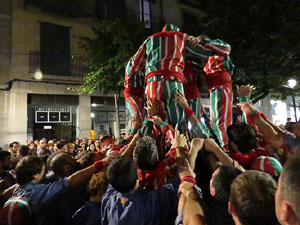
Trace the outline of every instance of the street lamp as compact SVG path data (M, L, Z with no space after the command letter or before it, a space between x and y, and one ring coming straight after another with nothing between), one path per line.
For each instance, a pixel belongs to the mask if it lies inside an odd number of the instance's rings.
M293 89L296 85L297 83L298 82L294 79L290 79L289 81L288 79L288 86ZM295 116L295 120L297 123L297 115L296 110L295 97L293 96L292 95L293 105Z
M34 74L35 79L40 80L42 79L43 75L41 71L42 70L37 69Z
M92 120L91 118L92 125L92 130L94 130L94 121L95 113L92 112L91 115Z

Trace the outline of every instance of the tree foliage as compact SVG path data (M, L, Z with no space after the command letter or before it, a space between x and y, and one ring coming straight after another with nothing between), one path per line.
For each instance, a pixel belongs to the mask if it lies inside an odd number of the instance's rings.
M233 77L234 84L251 84L256 86L256 90L253 94L256 99L262 98L270 93L276 96L284 98L288 95L295 95L300 89L300 30L300 0L294 0L285 1L281 0L253 0L249 1L241 0L224 0L220 1L208 0L190 0L189 2L205 14L198 18L198 23L192 28L197 30L201 33L207 34L212 39L217 38L222 39L230 44L232 48L231 56L232 60L236 67ZM298 85L293 89L285 87L287 80L293 78L298 81Z
M124 78L125 64L129 59L137 50L139 46L146 37L146 34L144 24L132 22L133 23L124 22L116 19L114 20L102 20L92 27L94 33L94 37L87 37L85 36L80 38L81 42L81 47L86 50L90 60L90 72L84 76L83 84L78 89L79 94L88 93L92 93L96 91L99 91L106 94L109 93L114 93L119 94L123 87Z

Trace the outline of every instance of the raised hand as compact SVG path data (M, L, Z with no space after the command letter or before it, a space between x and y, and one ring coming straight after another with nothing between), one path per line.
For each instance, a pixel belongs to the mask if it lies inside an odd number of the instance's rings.
M148 120L152 122L157 126L161 126L159 125L163 122L162 119L158 116L154 116Z
M147 106L144 108L147 110L147 114L151 117L152 117L158 114L158 108L157 106L151 98L148 98L147 101Z
M219 147L215 141L214 139L205 139L204 142L204 146L206 151L210 152L214 152L215 150L219 149Z
M255 90L255 87L251 85L252 86L248 85L242 85L240 86L236 85L237 91L237 95L238 93L239 97L244 97L246 96L250 98L252 91Z
M172 146L176 148L184 148L186 144L187 140L185 136L182 133L181 135L177 129L175 132L175 137L171 142Z
M133 118L131 124L131 128L133 128L137 130L141 128L142 127L142 123L141 119L136 116L134 117Z
M187 40L188 40L190 45L193 47L198 47L203 46L201 44L201 40L200 40L196 37L192 36L188 36Z
M192 148L195 149L197 152L198 150L199 152L200 148L201 150L204 144L204 139L202 138L194 138L191 142L191 150Z
M174 101L178 103L183 109L185 109L189 107L187 100L184 95L181 91L176 91L175 96L175 97Z

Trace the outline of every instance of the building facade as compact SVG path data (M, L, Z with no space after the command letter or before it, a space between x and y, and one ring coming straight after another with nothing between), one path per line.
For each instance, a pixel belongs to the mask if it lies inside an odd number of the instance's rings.
M99 18L117 18L146 22L145 28L151 33L160 31L165 23L174 23L183 29L183 25L199 14L195 9L182 1L168 0L61 0L1 0L0 5L0 57L0 146L6 149L8 144L13 141L25 143L27 139L38 139L44 137L48 138L69 139L88 137L90 131L93 127L99 134L114 133L116 125L113 96L98 93L91 96L78 96L74 90L82 81L83 76L88 70L88 59L85 53L79 46L79 36L94 36L90 26ZM121 98L120 104L121 129L125 129L129 115L125 108L124 99Z

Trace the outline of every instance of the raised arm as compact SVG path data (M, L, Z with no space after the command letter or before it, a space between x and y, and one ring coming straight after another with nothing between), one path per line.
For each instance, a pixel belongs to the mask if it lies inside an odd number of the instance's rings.
M180 198L179 200L180 204L178 210L180 214L181 210L183 214L183 224L186 225L204 225L206 224L204 218L204 213L200 203L201 199L198 192L199 188L195 187L192 183L184 181L180 186L179 189Z
M282 146L284 143L284 138L277 132L276 131L265 119L261 117L259 112L253 105L249 103L243 102L244 103L240 103L241 107L241 110L246 114L253 120L255 125L257 126L259 131L263 136L266 142L271 143L272 146L276 148Z
M109 164L118 154L116 154L109 157L104 158L103 160L99 160L95 162L94 163L94 164L88 167L78 171L73 174L66 179L68 179L68 183L70 187L76 187L88 180L93 173L100 171L107 168Z
M196 134L203 138L209 138L209 137L202 129L200 122L196 116L195 115L193 111L189 106L187 101L182 92L178 91L177 91L175 95L176 96L175 101L182 107L185 112L186 116L191 123L193 129Z

